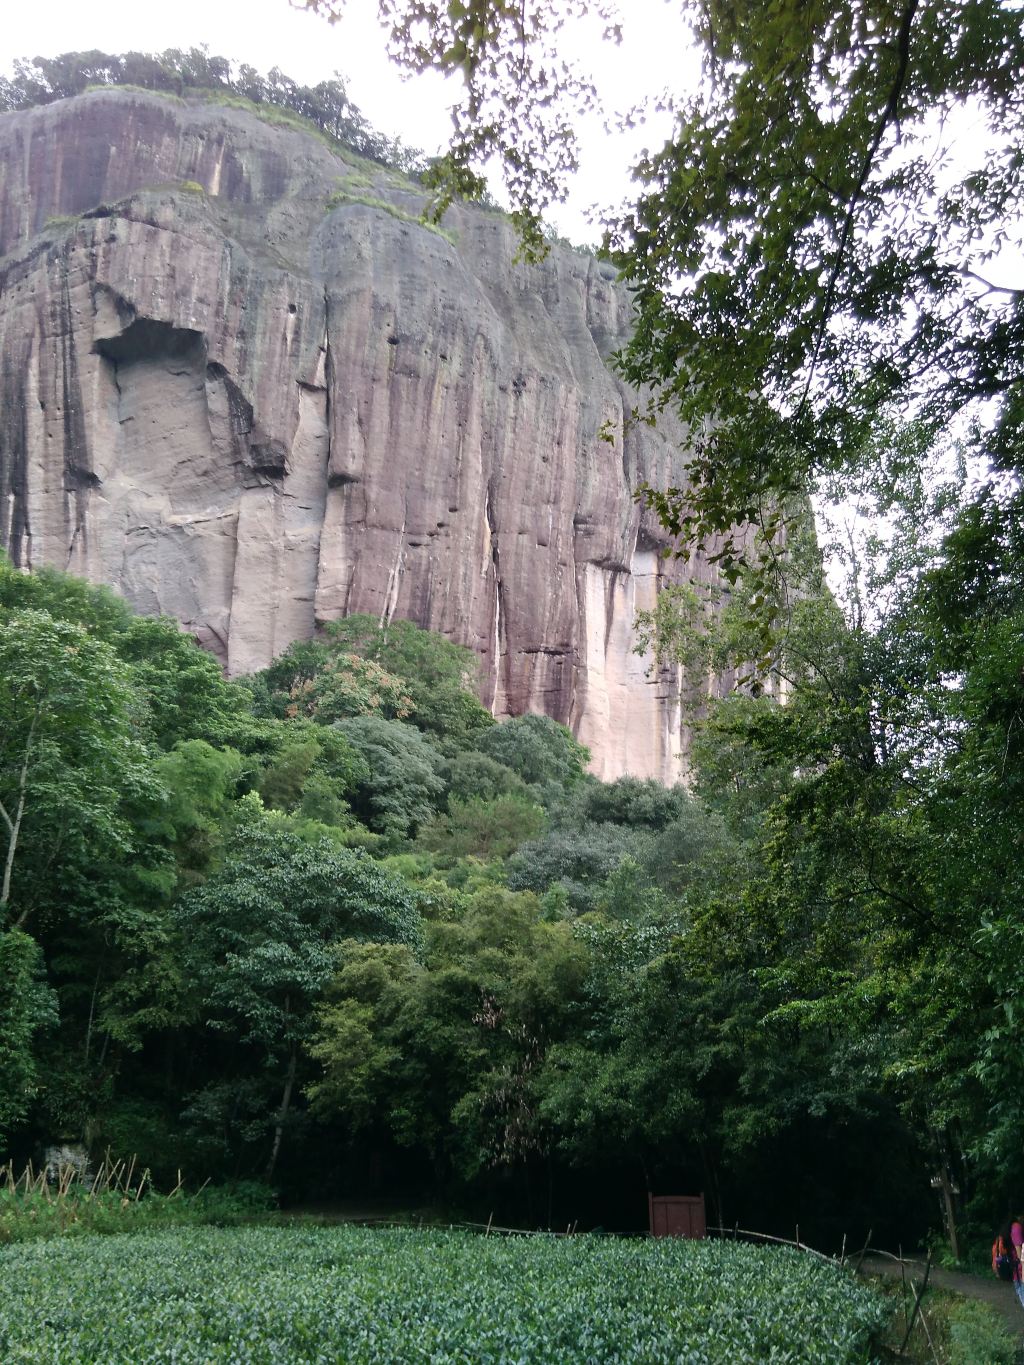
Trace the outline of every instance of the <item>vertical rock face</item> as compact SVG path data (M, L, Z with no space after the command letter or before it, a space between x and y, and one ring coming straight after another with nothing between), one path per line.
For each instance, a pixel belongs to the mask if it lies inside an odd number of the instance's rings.
M19 566L54 565L116 587L141 611L174 615L237 674L256 669L321 623L355 611L407 618L472 647L480 658L483 699L500 716L539 710L569 724L593 752L596 773L677 779L685 765L678 676L633 653L635 610L652 606L664 575L713 577L705 561L676 565L662 558L663 534L631 498L639 481L678 482L682 431L632 426L624 420L636 398L611 374L605 359L628 335L631 305L606 265L561 249L537 268L515 263L515 233L498 214L453 209L443 235L416 222L421 203L414 187L381 168L351 165L311 135L265 124L239 110L114 90L0 118L0 542Z

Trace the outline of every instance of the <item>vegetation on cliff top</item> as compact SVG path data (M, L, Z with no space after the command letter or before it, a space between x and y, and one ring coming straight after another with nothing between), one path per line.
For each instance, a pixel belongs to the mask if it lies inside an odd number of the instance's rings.
M90 89L114 87L140 90L181 98L212 98L244 108L263 118L282 121L304 130L315 131L372 162L415 177L425 169L423 154L374 130L350 98L340 75L311 87L298 84L276 67L264 75L249 66L210 54L204 47L151 53L110 54L94 50L15 61L11 77L0 77L0 112L30 108L73 97Z

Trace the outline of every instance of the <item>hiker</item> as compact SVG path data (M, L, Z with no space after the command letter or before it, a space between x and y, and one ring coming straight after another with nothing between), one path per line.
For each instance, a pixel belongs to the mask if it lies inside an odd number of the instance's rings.
M1024 1308L1024 1287L1022 1283L1021 1248L1024 1243L1024 1227L1019 1217L1010 1217L1002 1226L993 1244L992 1251L992 1270L1002 1280L1013 1283L1019 1301Z
M1018 1214L1013 1217L1010 1227L1010 1242L1012 1246L1015 1259L1015 1274L1013 1284L1019 1302L1024 1309L1024 1254L1021 1249L1024 1245L1024 1218Z

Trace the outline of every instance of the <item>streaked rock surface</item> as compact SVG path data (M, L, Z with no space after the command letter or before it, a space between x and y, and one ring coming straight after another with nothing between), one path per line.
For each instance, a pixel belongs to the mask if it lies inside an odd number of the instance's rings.
M54 565L116 587L141 611L174 615L237 674L258 668L320 623L354 611L406 617L472 647L480 657L483 698L499 716L539 710L568 723L593 752L595 773L678 778L688 740L678 707L679 677L632 653L634 610L652 605L664 575L714 577L706 562L670 563L659 556L664 534L631 498L642 478L664 485L678 478L679 429L624 425L634 399L604 363L629 332L631 303L605 264L560 248L537 268L515 263L515 233L500 215L462 207L447 216L448 238L415 222L422 200L401 176L341 158L317 138L228 107L106 90L0 120L0 541L20 566Z

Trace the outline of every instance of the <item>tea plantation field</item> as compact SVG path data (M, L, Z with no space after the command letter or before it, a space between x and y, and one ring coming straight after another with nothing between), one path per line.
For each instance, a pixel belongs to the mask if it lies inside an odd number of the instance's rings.
M882 1301L839 1270L793 1252L726 1243L541 1237L503 1239L442 1230L259 1227L242 1229L199 1228L19 1244L0 1250L0 1361L114 1365L304 1362L464 1362L527 1362L538 1365L590 1362L754 1363L865 1362L871 1359L870 1336L886 1316Z

